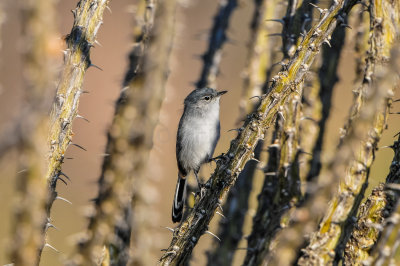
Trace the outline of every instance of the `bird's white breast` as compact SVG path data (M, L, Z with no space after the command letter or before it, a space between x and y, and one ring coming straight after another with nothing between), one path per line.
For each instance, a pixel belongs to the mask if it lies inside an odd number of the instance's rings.
M182 124L182 149L180 155L182 161L187 162L185 166L189 169L195 169L207 159L212 156L215 148L216 140L219 136L219 104L210 109L206 116L197 116L192 118L190 122Z

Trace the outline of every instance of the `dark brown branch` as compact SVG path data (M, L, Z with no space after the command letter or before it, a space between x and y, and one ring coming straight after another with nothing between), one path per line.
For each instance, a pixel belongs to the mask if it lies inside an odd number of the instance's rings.
M214 18L214 23L210 35L209 45L207 50L202 57L203 61L203 68L201 73L200 78L196 83L196 88L201 88L206 86L210 86L214 87L216 83L214 83L219 71L219 64L221 57L221 49L223 45L228 39L226 33L228 26L230 18L237 5L237 0L225 0L220 2L219 10Z
M319 174L322 165L321 160L322 150L325 133L325 127L330 115L333 90L338 80L337 72L340 58L346 35L345 28L343 27L338 27L334 32L330 41L330 47L326 44L323 48L322 57L322 64L318 73L319 80L318 84L313 84L312 90L317 90L319 97L319 103L314 103L314 107L308 115L309 116L317 119L316 121L312 121L309 123L318 123L318 134L313 148L312 149L312 156L308 163L310 168L307 177L307 182L313 182ZM305 148L306 151L310 151Z

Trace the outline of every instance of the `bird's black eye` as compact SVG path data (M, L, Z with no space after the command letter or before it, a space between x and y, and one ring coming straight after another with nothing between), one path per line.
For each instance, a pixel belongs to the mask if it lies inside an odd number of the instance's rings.
M205 95L204 100L208 101L212 98L210 96L206 96Z

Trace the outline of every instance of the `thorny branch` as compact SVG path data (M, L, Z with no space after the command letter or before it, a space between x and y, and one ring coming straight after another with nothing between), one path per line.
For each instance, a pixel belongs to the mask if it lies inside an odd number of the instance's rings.
M49 189L49 194L46 206L48 222L50 219L50 211L53 203L57 198L57 194L56 189L57 181L66 176L61 170L65 152L70 144L72 144L72 122L77 115L80 95L83 93L82 87L84 75L89 67L93 66L90 60L90 50L95 44L96 36L99 28L102 23L103 10L108 6L108 0L81 0L73 11L74 21L71 32L66 38L67 49L65 50L64 63L64 67L57 90L55 99L52 110L52 116L48 141L50 148L49 163L45 179L48 183ZM43 230L47 230L47 221L43 226Z
M378 265L376 266L385 265L396 265L396 260L395 255L398 254L398 250L400 242L400 202L397 196L397 202L395 202L391 216L386 219L384 224L385 226L378 241L375 246L369 258L362 262L366 265ZM395 192L398 194L398 191Z
M95 203L95 213L90 219L86 237L79 242L78 252L69 265L96 265L105 244L108 253L106 257L102 259L102 263L114 265L127 265L129 258L129 251L131 228L131 205L135 206L144 176L144 172L149 152L152 146L153 132L158 120L159 111L164 95L164 90L167 74L169 57L174 27L175 0L154 1L148 0L142 2L138 10L137 18L145 21L137 26L135 38L136 42L130 57L130 66L125 79L125 87L117 101L114 119L108 134L108 141L106 151L108 156L104 158L102 173L99 182L99 193ZM138 254L131 263L141 264ZM138 237L135 233L133 237Z
M263 96L260 104L256 111L248 116L236 139L231 142L230 148L223 159L219 160L215 171L205 186L209 187L202 198L197 197L194 207L182 224L175 232L170 245L160 260L161 265L179 265L185 263L199 239L201 235L207 231L209 223L222 200L234 184L239 174L250 159L259 139L264 139L263 132L268 128L273 125L276 115L280 108L285 102L288 96L296 92L292 90L294 86L302 81L320 48L322 44L332 33L336 26L343 21L343 16L346 16L355 2L354 0L347 1L341 0L337 0L321 17L317 24L312 28L299 46L294 57L289 63L286 71L280 72L271 86L270 93Z

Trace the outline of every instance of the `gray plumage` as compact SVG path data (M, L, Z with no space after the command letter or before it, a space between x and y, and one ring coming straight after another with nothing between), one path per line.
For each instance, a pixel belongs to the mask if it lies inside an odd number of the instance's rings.
M180 120L177 134L176 151L176 155L179 172L172 210L172 222L180 222L182 218L184 204L186 196L186 178L192 170L199 184L198 173L202 164L211 161L215 148L220 136L219 104L220 96L226 93L226 91L219 92L214 89L205 87L206 88L197 89L191 92L184 101L184 111Z

